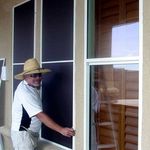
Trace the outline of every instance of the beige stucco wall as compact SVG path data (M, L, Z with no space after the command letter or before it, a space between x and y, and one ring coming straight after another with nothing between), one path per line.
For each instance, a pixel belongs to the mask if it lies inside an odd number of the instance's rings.
M75 126L77 133L76 131L75 146L75 150L83 150L84 148L84 109L84 87L84 51L85 49L84 42L86 38L84 35L85 35L84 31L85 22L84 24L85 19L84 17L85 13L84 6L84 0L76 0L76 6L75 13L76 11L75 22L75 41L74 39L75 45L75 119Z
M87 37L84 37L84 12L85 14L84 5L84 0L76 0L75 15L75 40L74 38L75 46L75 87L74 114L74 126L76 129L76 136L74 140L74 146L75 150L83 150L84 148L84 104L84 48L85 50L84 43L84 39ZM17 4L24 1L22 0L0 0L0 58L6 58L7 65L8 71L8 81L5 82L4 93L0 99L1 103L4 98L4 107L1 106L0 113L4 114L4 121L0 120L0 124L3 124L4 126L0 131L4 132L8 136L5 136L5 143L6 145L5 150L12 150L9 136L9 132L11 121L11 112L12 90L12 7ZM141 143L141 150L149 150L150 144L149 145L150 135L150 108L149 110L150 104L150 99L149 101L150 93L150 36L150 0L141 0L141 4L142 2L144 7L143 15L143 49L143 88L142 90L143 94L142 98L143 102L142 115L142 127L141 134L142 132ZM36 17L39 18L37 21L36 53L36 57L40 59L40 39L37 37L40 37L40 17ZM40 150L53 149L57 149L59 148L53 147L49 144L48 145L42 142ZM37 16L40 16L40 10L37 14ZM41 0L36 0L39 2ZM39 9L39 4L38 7Z
M5 150L11 150L12 146L10 138L11 115L12 95L12 33L12 27L13 23L12 20L13 16L12 11L13 6L17 5L22 2L24 2L24 0L0 0L0 58L6 58L7 72L8 81L4 82L3 85L5 85L1 88L3 89L3 93L0 99L2 106L1 104L0 110L1 116L3 116L4 120L0 120L0 125L4 125L0 127L0 131L3 135L5 147ZM74 100L74 127L76 130L76 136L73 140L73 146L75 150L83 150L84 148L84 113L84 37L84 12L85 14L84 7L84 0L76 0L75 3L75 32L74 41L75 47L74 45L75 51L75 85L74 90L75 88L74 95L75 99ZM35 39L36 43L35 48L36 49L35 53L35 57L39 59L40 61L40 33L41 35L40 29L41 17L40 4L41 0L37 0L37 6L38 10L36 13L37 18L36 19L36 35ZM39 149L42 150L46 150L51 149L55 150L59 150L61 149L55 146L54 146L49 143L41 141L40 144Z
M2 0L4 1L0 1L0 58L6 58L7 71L7 75L8 81L4 82L2 87L1 88L3 92L3 94L0 100L5 102L1 103L4 105L2 107L1 105L0 113L3 114L4 118L4 120L0 120L0 124L3 125L0 130L4 133L3 136L5 144L5 150L12 150L10 138L10 133L11 115L11 111L12 93L12 6L18 3L17 2L17 1L7 1Z
M148 150L150 147L150 113L150 79L150 1L148 0L144 0L143 3L143 37L143 92L143 105L142 112L143 110L142 117L142 135L141 140L142 146L142 150Z

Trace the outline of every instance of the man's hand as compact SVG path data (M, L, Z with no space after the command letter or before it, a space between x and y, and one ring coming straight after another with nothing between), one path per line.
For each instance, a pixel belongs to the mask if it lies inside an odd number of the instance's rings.
M43 123L48 127L52 129L53 130L54 130L67 137L71 137L75 135L75 130L72 128L63 127L56 123L53 119L43 112L41 112L37 114L36 117Z
M62 128L62 130L60 132L61 134L67 137L71 137L75 135L75 130L73 128L69 128L65 127L66 128Z

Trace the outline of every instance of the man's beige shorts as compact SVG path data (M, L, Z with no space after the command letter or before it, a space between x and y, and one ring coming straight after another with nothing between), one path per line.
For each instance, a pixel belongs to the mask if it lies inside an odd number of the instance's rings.
M14 149L15 150L36 150L37 146L38 138L38 136L35 137L34 135L34 137L29 133L26 131L11 131L11 137Z

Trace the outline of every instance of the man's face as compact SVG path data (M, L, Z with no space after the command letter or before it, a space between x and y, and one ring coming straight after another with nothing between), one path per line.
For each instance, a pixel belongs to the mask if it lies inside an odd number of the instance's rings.
M23 76L25 77L25 79L29 85L35 87L39 88L41 84L42 78L42 74L40 73L36 73L38 74L31 74Z

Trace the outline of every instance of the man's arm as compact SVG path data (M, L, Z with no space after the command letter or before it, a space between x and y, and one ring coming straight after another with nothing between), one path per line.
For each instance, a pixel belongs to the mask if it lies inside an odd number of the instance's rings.
M51 118L46 114L43 112L41 112L37 114L36 117L44 124L48 127L52 129L53 130L54 130L67 137L70 137L75 135L75 131L71 128L63 127L58 124Z

